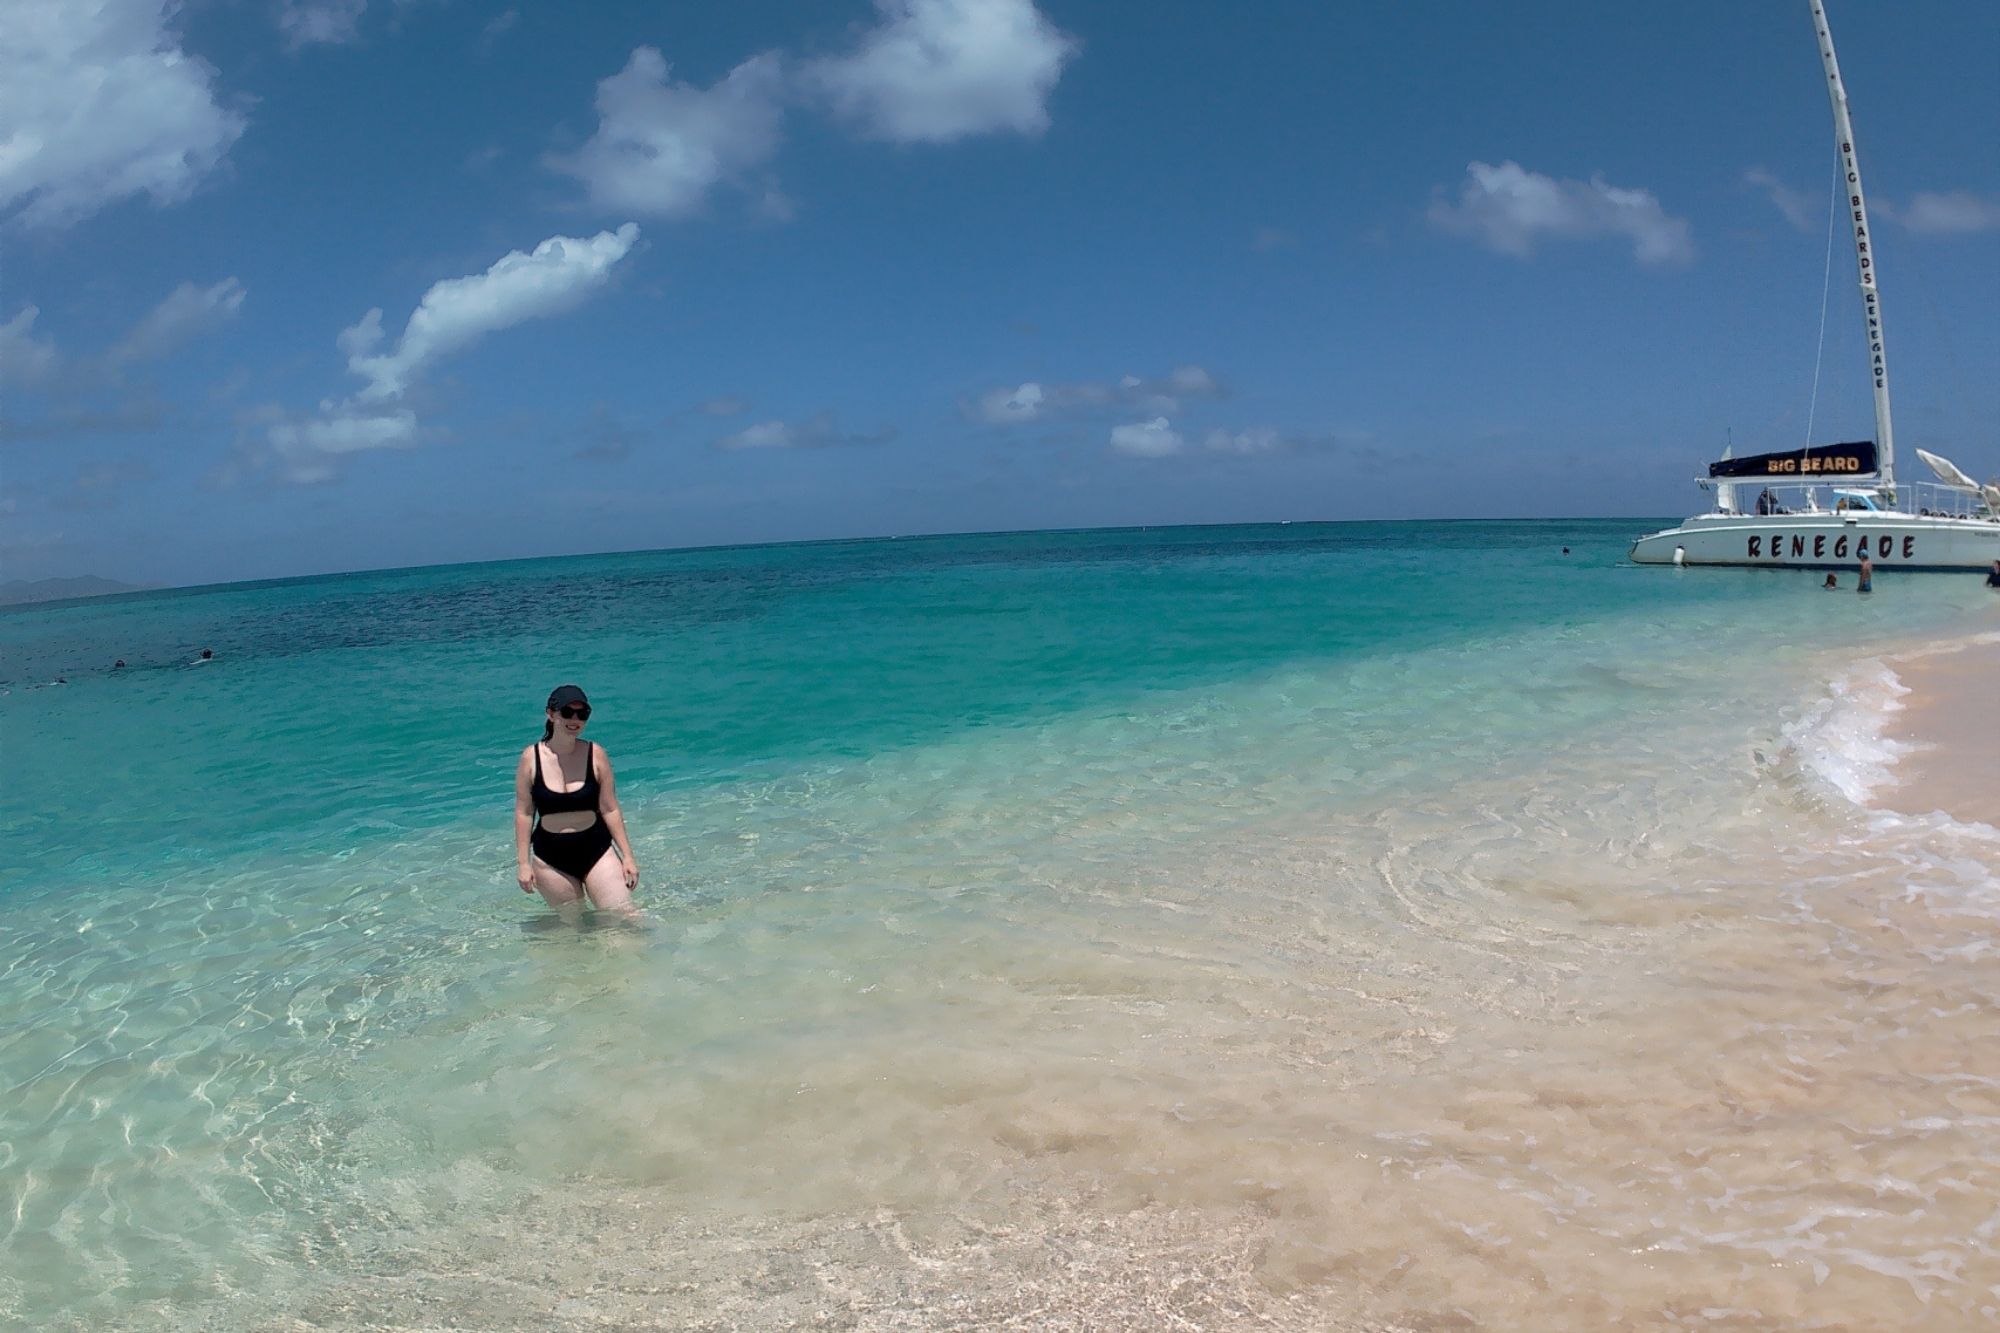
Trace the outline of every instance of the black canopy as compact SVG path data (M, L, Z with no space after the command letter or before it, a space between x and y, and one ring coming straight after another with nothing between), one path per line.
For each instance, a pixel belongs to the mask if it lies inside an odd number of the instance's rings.
M1796 450L1720 460L1709 464L1709 478L1716 479L1793 480L1859 478L1876 474L1877 452L1874 441L1857 442L1805 447Z

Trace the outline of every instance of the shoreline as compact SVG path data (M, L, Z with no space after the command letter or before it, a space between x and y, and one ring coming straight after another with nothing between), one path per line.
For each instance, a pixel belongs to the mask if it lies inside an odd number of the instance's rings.
M1886 733L1906 749L1894 765L1893 780L1876 795L1874 804L1895 813L1918 818L1939 812L1961 823L2000 826L1994 793L2000 791L2000 711L1991 695L1996 681L2000 681L2000 635L1987 634L1950 646L1892 659L1890 665L1909 692L1887 724Z

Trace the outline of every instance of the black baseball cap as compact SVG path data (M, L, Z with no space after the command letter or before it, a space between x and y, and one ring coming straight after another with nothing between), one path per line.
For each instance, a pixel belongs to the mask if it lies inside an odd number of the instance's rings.
M567 705L579 704L588 706L588 700L583 690L574 684L559 685L549 696L546 707L550 710L555 710Z

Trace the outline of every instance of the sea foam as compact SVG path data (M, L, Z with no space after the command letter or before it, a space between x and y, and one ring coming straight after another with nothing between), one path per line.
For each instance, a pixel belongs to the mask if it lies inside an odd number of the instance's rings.
M1896 780L1896 766L1915 746L1890 735L1890 726L1910 691L1893 669L1880 658L1869 658L1842 671L1829 682L1826 694L1783 730L1787 745L1817 782L1851 803L1864 806Z

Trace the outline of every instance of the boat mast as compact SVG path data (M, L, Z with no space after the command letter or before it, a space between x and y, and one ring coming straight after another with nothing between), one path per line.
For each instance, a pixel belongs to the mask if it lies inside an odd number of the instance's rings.
M1893 487L1894 447L1880 305L1865 207L1845 89L1842 81L1822 0L1809 0L1827 79L1852 228L1869 343L1879 458L1879 475L1884 487Z

